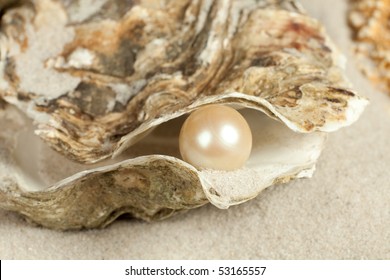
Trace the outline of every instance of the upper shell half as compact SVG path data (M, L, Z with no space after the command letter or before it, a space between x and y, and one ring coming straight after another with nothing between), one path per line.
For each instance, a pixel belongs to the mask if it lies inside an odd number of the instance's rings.
M180 210L196 207L209 201L222 208L247 200L255 196L264 188L274 183L311 175L325 138L325 133L353 123L360 115L368 102L352 91L342 72L344 61L318 22L305 15L293 1L249 0L117 1L111 0L81 1L36 0L7 6L1 20L0 51L0 97L11 105L1 105L1 167L0 207L17 211L45 226L61 229L104 226L124 212L145 219L161 218ZM201 106L212 103L222 103L250 110L243 111L254 133L253 152L245 168L233 172L201 171L182 161L177 151L177 131L183 115ZM69 166L55 175L49 173L56 166ZM31 170L28 159L38 159L39 164ZM37 138L29 143L33 130L46 144ZM82 163L97 163L94 167L73 163L69 159ZM47 149L46 143L65 156L61 156ZM247 184L248 188L238 190L236 186ZM25 149L26 145L35 145L33 149Z

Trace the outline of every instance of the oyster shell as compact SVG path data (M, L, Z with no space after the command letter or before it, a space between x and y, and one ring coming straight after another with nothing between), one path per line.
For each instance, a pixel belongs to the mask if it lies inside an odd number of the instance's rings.
M5 105L1 112L0 179L0 207L21 213L36 223L52 228L67 229L103 227L125 212L145 220L159 219L180 211L200 206L209 201L222 209L252 198L267 186L295 178L311 176L327 133L357 121L367 102L351 90L348 82L342 74L344 59L338 52L317 21L308 17L294 1L225 0L221 1L125 1L100 0L92 5L87 1L36 0L7 9L2 18L1 27L0 97L17 108ZM182 116L201 106L214 103L222 103L251 109L243 112L250 124L254 135L253 152L245 168L231 172L198 170L179 159L177 148L177 131ZM65 156L61 156L47 149L46 143ZM31 142L33 131L41 137Z
M179 159L177 137L183 118L163 124L142 140L130 148L117 159L92 166L75 163L53 151L41 140L33 135L33 127L30 120L26 119L21 112L9 105L1 112L0 124L2 128L0 135L0 179L2 183L0 190L0 204L2 208L19 212L34 222L47 227L59 229L69 229L103 227L122 214L127 213L134 217L149 221L168 217L177 212L201 206L211 201L214 205L223 208L246 201L254 197L269 185L296 178L309 176L313 173L315 163L320 154L326 137L325 133L300 134L292 131L282 124L267 117L262 113L250 109L242 112L250 124L253 132L253 151L245 168L230 172L204 170L200 171Z
M390 93L390 61L389 57L390 45L390 28L388 21L390 14L390 2L386 0L350 0L349 22L354 32L354 39L357 43L355 52L359 60L360 67L366 76L383 91Z

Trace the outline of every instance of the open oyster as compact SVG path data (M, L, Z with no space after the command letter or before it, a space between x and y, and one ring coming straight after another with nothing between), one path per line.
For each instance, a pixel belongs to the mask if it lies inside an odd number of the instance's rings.
M1 19L0 97L10 105L2 104L0 114L0 207L19 212L31 220L46 227L68 229L103 227L125 212L145 220L161 219L179 211L201 206L209 201L222 209L251 199L268 186L295 178L311 176L324 143L326 133L351 124L359 117L368 101L355 94L342 74L344 59L337 51L319 23L304 14L295 2L266 0L132 1L97 0L93 1L61 0L36 0L8 6ZM251 127L254 139L251 157L244 168L231 172L199 170L179 159L177 139L183 116L202 105L221 103L241 108ZM64 156L53 152L49 146Z

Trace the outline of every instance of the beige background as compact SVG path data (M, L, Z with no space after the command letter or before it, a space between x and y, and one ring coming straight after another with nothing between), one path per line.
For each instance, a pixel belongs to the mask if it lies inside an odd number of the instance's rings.
M17 215L0 210L0 259L179 259L345 259L390 259L390 174L388 169L390 165L390 97L375 91L358 71L351 53L351 44L346 23L346 0L301 0L309 13L323 22L334 41L348 57L348 75L360 93L370 98L371 103L358 123L331 135L318 165L314 178L271 187L254 200L224 211L209 205L165 221L150 224L137 221L124 220L118 221L106 229L77 232L58 232L35 227L28 224Z

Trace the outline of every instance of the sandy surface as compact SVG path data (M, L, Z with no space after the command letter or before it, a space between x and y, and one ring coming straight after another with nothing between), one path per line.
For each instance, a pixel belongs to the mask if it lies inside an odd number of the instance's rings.
M390 97L375 91L358 71L351 53L351 44L345 18L346 1L336 0L306 0L301 1L311 15L321 20L336 43L348 57L348 75L360 93L371 99L371 104L356 124L331 135L317 166L317 171L312 179L296 181L288 184L271 187L254 200L224 211L209 205L165 221L151 224L135 221L124 220L118 221L106 229L77 232L58 232L31 226L17 215L0 210L0 259L208 259L390 259L390 174L388 170L390 163Z

